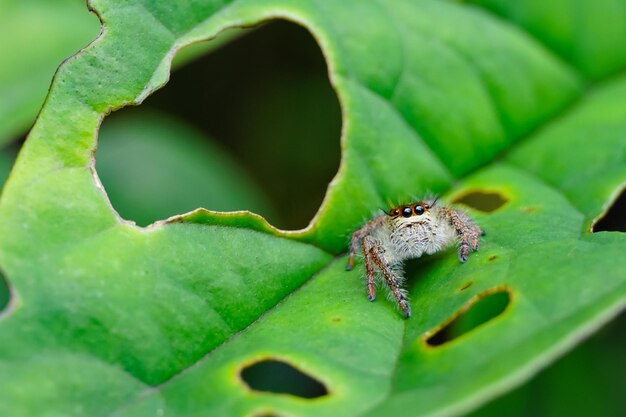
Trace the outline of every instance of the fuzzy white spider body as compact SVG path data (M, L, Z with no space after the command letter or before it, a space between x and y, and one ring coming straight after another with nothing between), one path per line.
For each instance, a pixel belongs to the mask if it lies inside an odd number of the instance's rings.
M430 213L426 213L420 217L405 217L388 218L381 230L374 231L372 235L385 249L394 262L402 262L408 259L418 258L424 254L432 254L456 242L457 237L453 227L444 219Z
M459 259L465 263L470 250L478 250L478 238L483 232L466 213L459 210L435 204L437 202L428 200L394 208L385 215L376 216L353 234L349 259L346 269L351 270L354 264L354 259L359 249L363 253L366 271L368 300L374 301L375 295L375 286L376 270L378 270L406 317L410 316L411 312L405 290L401 287L404 280L402 272L403 262L408 259L417 258L425 254L433 254L459 241Z

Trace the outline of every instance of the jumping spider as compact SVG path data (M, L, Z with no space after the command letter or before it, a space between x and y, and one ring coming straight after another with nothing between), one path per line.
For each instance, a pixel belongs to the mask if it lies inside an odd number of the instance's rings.
M351 240L350 255L345 270L352 270L360 246L364 259L368 300L373 301L376 296L375 280L377 268L380 272L382 277L406 318L410 317L411 313L406 292L401 286L404 280L402 267L405 260L419 257L425 253L432 254L452 244L458 239L458 255L461 262L465 262L471 250L479 250L479 236L485 234L476 223L463 211L438 204L436 198L391 208L388 213L376 216L354 233Z

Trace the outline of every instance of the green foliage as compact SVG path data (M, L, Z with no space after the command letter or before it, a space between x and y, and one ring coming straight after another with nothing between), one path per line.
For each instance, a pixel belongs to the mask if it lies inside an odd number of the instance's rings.
M46 90L50 83L51 75L62 60L86 45L98 35L99 27L96 17L89 14L83 3L73 0L59 0L52 2L48 0L30 0L26 2L18 0L3 0L0 5L0 52L4 62L0 67L0 145L4 145L15 135L24 133L32 124L37 112L43 103Z
M0 206L0 262L14 296L0 319L0 416L262 415L455 415L471 409L520 383L615 315L626 303L626 238L619 232L590 233L591 226L604 213L626 179L626 78L617 74L626 64L624 56L593 60L606 48L607 30L626 18L626 9L595 7L607 20L588 18L585 35L539 28L537 22L554 21L576 27L561 11L587 3L573 0L546 9L524 1L517 12L505 4L484 2L519 27L476 6L438 1L398 2L253 0L228 2L186 2L175 8L168 2L152 0L94 0L91 4L107 27L102 37L60 67L45 104L4 189ZM121 156L94 155L100 122L112 110L138 103L166 81L173 54L185 45L213 37L228 27L256 25L271 18L286 18L305 26L317 39L327 59L330 78L343 107L342 164L312 225L296 232L279 231L254 214L227 215L202 210L143 228L121 219L110 204L93 170L122 161ZM471 212L486 233L481 249L461 266L453 250L413 264L409 284L414 317L406 322L384 299L369 304L364 295L361 265L349 273L344 271L346 245L351 231L388 200L404 199L430 191L443 193L451 201L475 191L498 193L506 202L493 212ZM264 203L243 175L215 149L215 162L206 168L190 155L199 151L193 140L173 151L172 135L188 130L169 120L145 120L129 129L136 145L150 137L157 153L182 153L193 162L185 182L207 175L207 191L225 185L236 190L224 198L224 208ZM322 382L330 393L315 401L251 391L239 378L241 367L266 358L282 359ZM506 291L512 301L500 316L448 343L430 347L424 339L478 299L494 291ZM610 41L625 44L626 32L614 30ZM123 150L128 165L139 155ZM116 125L101 140L115 140ZM129 211L140 203L128 200Z

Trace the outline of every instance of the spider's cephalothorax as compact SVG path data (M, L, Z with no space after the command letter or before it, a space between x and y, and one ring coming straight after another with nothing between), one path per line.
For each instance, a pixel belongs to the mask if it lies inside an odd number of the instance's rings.
M423 253L432 254L452 244L458 239L459 247L458 251L460 262L466 262L470 250L477 250L479 246L479 237L484 233L465 212L438 204L436 200L427 200L392 208L388 213L375 217L354 233L351 240L350 255L346 269L351 270L354 265L355 257L360 248L364 257L368 300L373 301L376 295L375 282L377 269L406 317L410 317L411 311L405 291L402 287L403 277L402 267L405 260L420 257Z

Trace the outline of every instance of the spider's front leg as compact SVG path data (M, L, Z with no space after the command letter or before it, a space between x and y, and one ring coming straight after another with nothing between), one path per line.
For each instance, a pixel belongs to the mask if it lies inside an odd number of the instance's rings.
M463 211L445 207L447 208L442 208L444 216L450 225L454 228L456 233L459 238L459 258L461 262L466 262L471 249L475 251L479 249L479 237L485 234L478 225Z
M361 248L364 255L364 260L366 271L366 281L368 300L373 302L376 297L375 280L375 276L374 261L372 257L371 252L372 248L376 245L373 240L370 236L366 236L363 240L361 244Z
M345 268L348 271L352 270L354 266L356 256L360 246L363 239L371 233L371 231L380 226L384 221L384 216L377 216L368 222L359 229L352 234L349 256L347 264ZM363 252L364 256L367 256L365 252Z
M384 255L384 250L379 244L375 244L368 250L372 260L382 273L387 285L397 302L404 315L405 319L411 317L411 309L405 291L400 287L402 280L391 268L387 262Z

